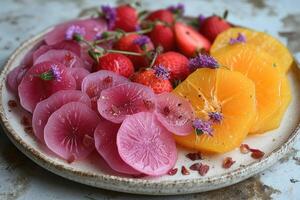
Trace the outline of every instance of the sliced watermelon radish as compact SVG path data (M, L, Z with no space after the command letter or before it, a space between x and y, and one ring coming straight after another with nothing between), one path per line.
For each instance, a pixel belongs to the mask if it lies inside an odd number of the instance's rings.
M116 139L117 135L120 125L116 124L113 123L106 120L102 120L98 125L94 133L94 135L95 145L98 152L112 169L118 172L128 174L140 174L140 172L136 171L122 160L119 154L116 143Z
M67 68L68 72L69 71L76 81L76 88L77 90L81 90L81 88L82 82L85 77L91 73L86 69L84 68Z
M30 68L33 64L33 55L36 50L41 46L45 44L44 40L43 40L39 42L32 47L34 48L32 48L27 52L22 60L20 65L24 67L22 68Z
M84 93L80 91L76 90L62 90L55 93L46 99L42 101L37 104L35 109L34 110L32 120L32 125L34 132L35 136L42 142L44 142L44 128L47 122L50 115L62 106L70 102L80 102L85 104L89 107L91 107L91 102L89 97Z
M173 137L171 133L163 126L161 124L153 113L145 112L142 112L129 116L125 119L120 128L117 135L117 143L118 151L120 155L124 162L138 171L148 175L157 176L165 174L171 169L173 168L177 159L177 151L175 142Z
M155 105L156 99L152 89L148 87L141 84L135 83L129 82L131 83L122 84L102 91L97 103L98 107L98 110L102 117L106 119L115 123L120 123L124 120L127 115L131 115L140 112L146 112L155 110Z
M84 29L85 34L83 35L85 39L89 41L94 40L97 34L101 34L102 32L107 30L107 25L105 21L99 18L95 19L89 19L75 20L60 24L54 27L54 29L48 33L45 37L45 41L48 45L52 45L56 44L65 40L67 30L72 26L76 26Z
M19 86L18 78L17 78L22 69L23 66L18 66L16 67L8 73L6 81L6 84L8 89L15 94L19 93L18 92L18 84Z
M20 102L24 109L32 113L37 103L47 98L59 90L76 89L76 82L72 75L68 72L66 67L60 63L54 62L43 62L33 66L27 71L18 88L19 98L20 96Z
M92 102L92 108L97 111L97 101L100 96L102 90L118 85L126 83L130 82L129 81L128 79L115 73L111 71L105 70L101 70L94 73L92 73L87 76L83 79L81 88L83 92L87 93L90 98L91 98Z
M157 95L157 101L156 112L155 112L159 121L171 132L172 132L177 135L188 135L194 130L192 122L194 118L194 115L193 110L190 104L187 100L172 93L162 93L164 94Z
M95 148L93 135L98 123L99 123L100 119L97 114L97 113L92 110L85 104L78 102L71 102L64 105L53 113L49 118L47 123L44 129L44 136L45 142L48 148L59 156L70 162L75 160L82 159L86 158Z

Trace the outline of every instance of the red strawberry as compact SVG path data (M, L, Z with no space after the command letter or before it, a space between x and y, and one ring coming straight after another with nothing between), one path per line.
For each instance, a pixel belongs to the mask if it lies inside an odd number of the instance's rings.
M135 44L135 40L143 36L136 34L128 34L124 36L115 44L115 48L119 50L125 51L129 51L139 53L144 53L144 51L139 45ZM145 56L131 56L131 55L127 57L131 60L134 65L136 69L144 67L147 67L149 64L149 59ZM146 44L145 49L147 51L154 49L154 47L151 41L150 42Z
M161 45L162 46L164 51L170 51L174 49L175 47L175 37L172 28L169 27L165 25L160 24L156 24L154 28L149 34L149 36L151 39L151 40L156 47L159 45Z
M134 75L132 80L135 82L145 85L153 89L153 91L157 94L165 92L171 92L173 89L170 81L169 80L165 80L160 78L155 75L155 71L152 69L148 69L150 70L145 70L137 73Z
M132 7L128 5L121 5L116 8L116 14L115 29L118 28L123 30L127 32L134 31L136 30L136 27L138 23L138 14L135 8Z
M156 21L156 20L168 23L169 24L173 24L174 22L174 18L173 14L169 10L161 9L159 10L158 10L151 12L149 16L146 19L150 21Z
M134 68L132 63L129 58L128 59L125 55L117 53L109 53L99 58L99 62L98 60L97 71L102 69L105 70L109 70L126 77L130 77L134 72Z
M175 35L176 39L177 45L181 52L187 56L190 57L194 56L196 53L202 49L209 51L211 45L208 39L207 39L190 26L187 25L180 22L177 22L174 26Z
M212 16L208 18L207 18L201 23L199 31L207 38L211 41L209 42L213 42L218 35L219 34L224 31L230 28L231 26L227 21L218 16Z
M170 51L162 54L158 56L154 64L155 65L161 65L168 69L170 73L170 79L171 81L178 80L184 80L189 74L189 70L188 66L189 60L183 55L179 53Z

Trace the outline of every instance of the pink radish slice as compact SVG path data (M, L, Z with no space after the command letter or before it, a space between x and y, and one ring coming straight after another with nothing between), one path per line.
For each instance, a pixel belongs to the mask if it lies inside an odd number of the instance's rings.
M95 130L100 120L96 112L92 110L85 104L78 102L71 102L64 105L53 113L49 118L44 130L44 136L45 142L48 148L59 156L70 162L75 160L82 159L86 158L95 148L93 136Z
M183 98L176 95L172 93L162 93L164 94L157 95L157 101L156 114L158 118L159 121L170 131L177 135L187 135L191 133L194 129L193 128L192 122L194 118L194 115L193 110L189 102Z
M91 107L91 102L89 97L84 93L80 91L74 90L62 90L55 93L46 99L38 103L35 109L34 110L32 120L32 125L34 132L35 136L42 142L44 142L44 128L47 122L50 115L62 106L70 102L80 102L85 104L89 107Z
M15 94L19 93L18 92L18 86L19 84L17 79L18 75L22 69L22 66L18 66L13 69L13 70L8 73L6 82L7 86L8 89Z
M94 18L96 19L91 19L75 20L60 24L54 27L55 28L51 31L45 36L45 40L48 45L53 45L57 43L61 42L65 40L66 32L71 26L79 26L79 27L84 29L85 31L84 38L89 41L94 40L97 34L101 34L102 32L107 30L107 25L105 21L99 18L98 19Z
M148 175L157 176L165 174L171 169L173 168L177 159L177 151L175 142L173 137L171 133L163 126L161 124L153 113L145 112L142 112L129 116L125 119L120 128L117 135L117 143L118 151L120 155L124 162L138 171Z
M116 124L110 122L105 120L106 121L101 121L98 125L94 133L95 145L98 152L112 169L118 172L128 174L140 174L140 172L136 171L122 160L119 154L116 143L116 139L118 131L120 125Z
M39 42L33 46L33 48L28 51L25 55L21 62L21 65L25 67L23 68L30 68L33 64L33 55L36 50L41 46L44 45L44 41L43 40Z
M115 123L120 123L124 120L127 115L131 115L136 113L141 112L153 111L155 107L155 96L151 88L137 83L127 83L110 88L102 91L97 103L98 105L98 110L102 117L106 119Z
M37 64L32 67L27 71L18 88L19 98L20 96L20 102L24 109L32 113L37 103L47 98L57 91L61 90L76 89L76 82L72 75L68 71L67 73L67 68L63 65L56 62L52 62L44 62ZM61 75L61 80L55 80L57 79L49 80L44 80L39 77L42 73L49 72L53 66L57 67Z
M76 88L77 90L81 90L81 88L82 82L85 77L90 74L90 72L84 68L68 68L67 70L69 71L76 81Z
M126 83L130 82L129 81L128 79L115 73L111 71L105 70L101 70L94 73L92 73L87 76L83 79L81 88L83 92L87 93L90 98L91 98L92 102L92 108L97 111L97 101L100 96L102 90L118 85Z
M67 67L70 68L83 67L89 69L87 70L91 70L91 65L85 65L84 63L77 55L70 51L66 50L58 50L53 49L49 50L45 53L41 55L35 60L34 64L36 64L47 61L54 61L59 62L63 64Z

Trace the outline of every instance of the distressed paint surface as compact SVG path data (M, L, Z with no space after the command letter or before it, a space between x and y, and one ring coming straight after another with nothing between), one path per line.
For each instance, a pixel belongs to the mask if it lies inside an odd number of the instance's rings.
M299 199L300 192L300 144L299 140L292 151L276 165L254 177L235 185L219 190L198 194L164 197L150 197L120 193L93 188L69 181L55 175L39 167L27 158L11 144L1 129L0 138L0 199L18 199L22 200L27 199L68 199L72 200L81 199L168 199L227 199ZM283 1L269 1L257 0L235 1L233 5L232 1L202 1L190 0L186 2L186 14L191 15L201 14L208 15L215 13L221 15L225 9L229 10L229 20L236 24L241 24L259 30L265 31L277 37L289 47L300 62L300 2L296 0ZM69 0L54 0L50 1L36 0L1 0L0 5L0 66L4 63L6 59L19 44L31 36L56 23L73 18L79 15L81 11L100 4L131 2L122 0L117 1ZM153 9L168 6L170 2L175 3L180 1L163 1L158 4L152 4L153 1L142 1L145 8Z

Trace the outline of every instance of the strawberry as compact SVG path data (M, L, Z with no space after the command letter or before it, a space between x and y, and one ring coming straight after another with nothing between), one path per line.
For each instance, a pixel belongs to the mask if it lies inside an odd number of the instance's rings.
M174 49L175 47L175 37L172 28L171 28L168 26L162 24L158 24L154 26L153 30L149 33L149 38L150 36L151 40L155 46L156 47L160 45L162 46L164 51L170 51Z
M121 5L116 8L116 19L114 28L117 29L121 29L127 32L134 31L135 31L138 24L138 14L135 8L132 7L128 5Z
M154 64L156 66L161 65L165 67L170 73L170 79L171 81L180 80L184 80L189 74L189 69L188 65L189 61L185 56L179 53L170 51L159 55L156 60Z
M211 44L209 40L199 33L193 28L192 27L187 25L180 22L178 22L174 24L174 29L176 40L177 45L181 52L187 56L190 57L194 56L195 54L203 49L206 51L209 51Z
M159 10L158 10L151 12L147 18L146 19L146 20L153 21L158 21L165 22L169 24L173 24L174 22L174 17L171 11L165 9L161 9Z
M199 31L202 34L212 42L213 42L218 35L219 34L224 31L230 28L231 26L227 21L222 18L218 16L212 16L207 18L201 23Z
M124 36L118 41L117 42L114 47L119 50L125 51L129 51L139 53L144 53L145 51L149 51L153 49L154 49L154 47L151 41L147 42L147 44L145 44L144 49L136 43L135 41L140 38L145 36L138 35L138 34L133 33L131 34L127 34ZM134 65L136 69L148 66L149 64L149 59L145 56L133 56L131 55L127 57L131 60Z
M96 66L97 71L100 70L109 70L126 77L130 77L134 72L134 68L132 63L129 58L128 59L125 55L117 53L109 53L99 58L97 68Z
M137 73L133 75L132 81L145 85L153 89L153 91L157 94L165 92L170 92L173 90L171 82L169 80L160 78L155 75L155 70L151 69L147 69L149 70L144 70Z

